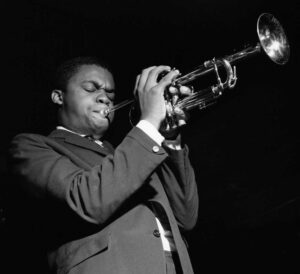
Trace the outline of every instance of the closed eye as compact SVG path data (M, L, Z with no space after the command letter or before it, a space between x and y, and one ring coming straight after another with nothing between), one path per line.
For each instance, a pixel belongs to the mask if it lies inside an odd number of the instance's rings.
M90 92L94 92L98 89L97 88L94 84L90 82L87 82L83 84L82 87L85 91Z
M104 85L103 86L98 84L97 82L93 81L86 81L82 83L82 87L85 91L89 93L100 92L105 92L106 96L113 102L115 98L115 90L113 89L106 89Z

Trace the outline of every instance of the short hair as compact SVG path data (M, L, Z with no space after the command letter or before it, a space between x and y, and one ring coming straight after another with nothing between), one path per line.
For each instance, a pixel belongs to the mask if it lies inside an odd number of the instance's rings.
M59 89L65 92L69 81L71 77L77 73L81 66L86 65L96 65L105 69L106 69L111 72L111 70L105 62L96 57L92 56L80 56L65 61L59 65L54 74L53 85L54 85L54 89Z

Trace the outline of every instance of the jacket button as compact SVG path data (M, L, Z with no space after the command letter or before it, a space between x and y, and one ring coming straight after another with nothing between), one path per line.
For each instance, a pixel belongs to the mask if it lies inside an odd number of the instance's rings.
M156 228L153 232L153 235L156 237L160 237L160 233Z
M153 149L152 147L153 152L157 153L158 151L159 153L159 147L157 146L153 146Z

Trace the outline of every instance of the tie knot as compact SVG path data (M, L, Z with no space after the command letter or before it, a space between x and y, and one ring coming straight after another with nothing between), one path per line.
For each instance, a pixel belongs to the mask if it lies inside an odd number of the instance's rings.
M103 147L103 144L101 140L99 139L94 138L92 135L87 135L83 137L85 138L93 142L94 142Z
M83 137L86 138L92 141L98 140L96 139L91 135L87 135Z

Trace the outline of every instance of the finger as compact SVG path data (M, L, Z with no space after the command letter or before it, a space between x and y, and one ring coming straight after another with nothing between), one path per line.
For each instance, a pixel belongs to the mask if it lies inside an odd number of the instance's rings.
M187 124L185 120L181 119L179 120L178 121L178 125L179 127L183 126Z
M193 89L187 86L180 86L179 90L181 95L191 95L193 93Z
M177 117L180 118L184 118L186 116L184 111L179 107L177 106L174 107L174 112Z
M174 86L170 86L168 90L170 93L170 94L174 95L179 93L178 89L176 89L178 88Z
M139 81L137 85L137 90L140 92L144 90L147 80L149 76L150 71L156 68L156 66L153 66L149 67L143 70L139 79Z
M180 97L176 94L172 95L172 105L174 106L177 102L179 98Z
M133 91L135 97L137 93L137 91L138 86L140 79L141 75L139 75L141 74L137 75L134 89Z
M159 85L160 87L164 89L174 81L172 80L176 80L174 79L181 73L177 70L172 70L160 80Z
M161 65L161 66L156 67L150 71L145 85L145 88L148 89L152 88L153 86L157 84L157 79L160 74L161 73L165 71L169 71L171 70L170 66L165 66Z
M175 107L174 110L174 112L176 116L178 126L182 126L186 124L187 117L185 112L181 109L179 107Z

